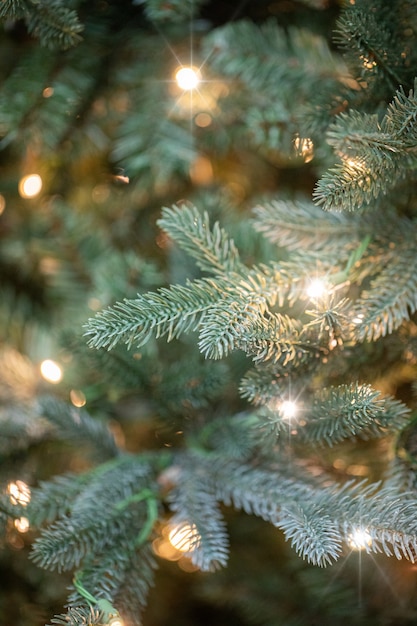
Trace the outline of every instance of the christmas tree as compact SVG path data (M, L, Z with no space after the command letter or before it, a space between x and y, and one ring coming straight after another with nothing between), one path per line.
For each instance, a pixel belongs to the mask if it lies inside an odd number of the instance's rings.
M2 0L0 113L1 327L0 442L2 490L0 512L3 541L0 565L6 583L0 601L2 621L20 626L110 624L114 626L212 624L267 626L412 624L416 621L417 501L416 467L417 293L416 215L417 117L417 2L409 0L247 2L237 5L199 0L133 0L117 1Z

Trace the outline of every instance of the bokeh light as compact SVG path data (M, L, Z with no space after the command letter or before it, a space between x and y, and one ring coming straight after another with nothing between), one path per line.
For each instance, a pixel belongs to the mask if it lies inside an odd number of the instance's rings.
M62 379L63 374L61 367L57 363L50 359L46 359L41 363L40 367L40 371L43 378L47 381L54 384L59 383Z
M29 174L20 179L18 187L19 195L24 198L32 198L36 196L40 193L43 184L42 179L38 174Z

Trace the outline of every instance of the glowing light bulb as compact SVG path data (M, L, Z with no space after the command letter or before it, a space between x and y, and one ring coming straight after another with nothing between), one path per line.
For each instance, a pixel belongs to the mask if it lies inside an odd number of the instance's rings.
M358 528L351 533L348 538L348 545L354 550L360 551L364 550L372 544L372 538L368 531L365 529Z
M124 622L123 621L119 616L114 616L116 617L112 617L108 623L108 626L124 626Z
M310 138L306 138L296 137L294 141L294 147L297 154L302 157L305 163L310 162L314 157L314 146L313 142Z
M62 379L62 370L59 365L55 362L49 359L42 361L40 367L40 371L42 376L45 380L54 384L59 383Z
M308 286L306 291L307 295L311 298L319 298L323 296L327 291L325 282L320 279L316 279L311 281Z
M14 520L14 525L17 530L21 533L25 533L29 530L30 526L29 520L25 517L21 517L19 518Z
M41 177L37 174L31 174L23 177L19 182L18 190L21 197L26 198L32 198L38 195L41 191L43 182Z
M31 491L28 485L24 481L19 480L9 483L7 487L7 493L9 494L11 503L15 505L19 504L23 506L27 506L31 499Z
M200 81L200 74L198 70L192 67L182 67L175 73L175 78L178 86L185 91L191 90L196 88Z
M281 403L280 407L280 411L282 415L284 420L290 420L295 417L298 411L297 405L294 401L286 400Z
M85 406L86 402L86 397L84 393L80 390L71 389L70 394L70 400L73 405L78 408Z
M195 525L193 524L183 524L173 528L170 532L168 538L172 546L176 549L182 552L192 552L197 548L200 542L200 536Z

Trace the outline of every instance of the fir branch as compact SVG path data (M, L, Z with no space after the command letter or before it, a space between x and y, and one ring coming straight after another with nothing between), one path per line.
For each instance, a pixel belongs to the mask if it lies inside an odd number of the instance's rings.
M388 486L376 491L375 486L369 485L368 494L361 494L356 498L350 500L346 497L341 503L341 527L348 543L357 529L365 530L369 537L369 541L363 545L367 552L382 552L387 556L395 556L398 560L404 557L414 563L416 559L417 549L417 527L416 516L417 510L415 497L412 493L404 494L399 498L397 488Z
M153 585L156 562L149 542L139 547L135 546L134 528L126 528L126 534L115 543L101 553L96 555L96 559L89 564L84 565L82 569L76 573L75 577L94 599L96 606L102 599L117 607L119 613L131 623L136 626L141 624L141 613L146 605L149 588ZM74 589L69 593L68 602L70 606L76 607L85 603L85 599L78 589L78 585L74 584Z
M353 5L346 2L337 23L337 28L334 40L343 50L357 80L363 82L375 84L377 80L385 86L385 90L393 91L402 84L402 77L401 66L403 62L398 49L392 42L397 40L393 32L397 25L397 9L396 4L388 5L380 0L372 0L373 10L369 10L369 3L360 0Z
M353 237L357 236L359 225L348 215L341 213L325 213L311 202L303 201L281 200L277 199L255 207L254 228L271 241L289 250L297 251L301 248L319 250L325 247L331 246L338 250Z
M89 472L87 481L83 488L77 495L71 507L71 516L84 523L94 523L97 514L96 503L99 499L103 506L110 512L115 508L122 508L121 503L129 504L130 500L136 501L135 495L150 487L151 481L150 468L146 461L128 455L124 457L115 459L100 465ZM102 514L103 520L107 514Z
M243 412L230 417L222 415L220 417L210 420L201 430L198 434L191 437L187 437L187 440L191 442L190 447L202 448L217 456L244 460L251 456L252 452L259 442L258 414Z
M179 475L176 486L170 494L168 499L170 507L174 514L170 522L178 534L184 534L184 539L189 547L187 554L194 564L204 571L210 571L226 565L228 554L228 539L225 526L211 482L210 474L206 470L200 457L188 455L180 461Z
M339 74L340 63L336 56L331 54L326 41L313 35L306 30L294 28L288 30L280 27L275 20L271 19L258 26L258 25L246 20L241 20L216 29L205 41L205 54L210 53L212 66L221 71L222 75L239 79L255 90L262 85L262 93L270 86L281 93L280 101L284 100L282 93L283 88L293 92L301 86L306 89L319 78L323 81Z
M108 538L107 534L109 530L108 524L100 519L91 527L76 523L69 517L63 517L42 531L41 536L34 541L32 548L31 558L39 567L60 572L72 569L79 566L80 562L88 555L100 551L104 546Z
M61 518L44 529L39 537L33 542L31 558L39 567L60 572L72 569L86 563L87 565L102 554L111 552L117 560L117 553L126 548L126 538L130 538L128 545L129 552L134 549L142 528L146 527L148 509L145 498L140 499L132 497L132 506L119 506L120 502L113 503L106 508L97 517L97 502L92 503L95 505L94 516L88 511L72 511L70 515Z
M0 7L0 18L5 19L20 19L24 16L27 9L28 4L27 0L2 0Z
M397 243L395 249L391 251L389 263L383 268L372 282L369 289L362 292L360 298L356 301L353 314L356 321L353 331L355 337L360 341L366 340L371 341L391 333L395 330L417 310L417 258L415 254L415 247L413 242L414 234L414 225L410 224L410 233L405 241Z
M376 158L381 160L389 158L395 153L400 152L402 148L402 142L397 133L384 132L384 124L380 124L377 114L372 114L360 113L354 110L340 114L329 128L327 135L327 141L335 149L336 153L348 157L363 156L364 151L370 151Z
M88 607L68 607L68 610L66 614L56 615L52 618L50 626L56 625L63 626L102 626L104 620L106 616L103 611L90 606Z
M3 82L1 87L0 110L0 129L1 141L0 146L4 148L18 137L19 126L23 125L31 110L38 104L56 59L49 52L41 48L35 47L26 54Z
M259 317L249 332L242 337L241 344L242 349L250 355L255 362L265 362L279 363L284 367L291 361L295 361L299 364L304 361L317 358L321 350L320 346L316 339L305 333L299 320L275 313Z
M82 25L79 21L77 13L73 10L64 6L62 0L5 0L0 8L0 18L24 19L27 25L28 32L38 38L41 44L52 50L59 48L65 50L78 44L81 40Z
M242 265L239 258L239 253L233 241L216 221L210 230L210 219L207 212L200 213L195 206L175 205L171 208L162 208L162 218L158 220L158 225L173 238L180 247L194 258L201 270L212 273L221 274L228 272L237 272L242 270Z
M199 338L199 348L206 358L220 359L228 355L230 351L245 345L253 330L263 311L262 302L254 301L231 299L225 299L210 308L205 316L204 325L200 331Z
M119 453L113 434L109 431L108 424L97 418L93 418L84 410L80 410L55 398L48 396L44 396L39 403L39 413L55 426L60 437L78 442L83 444L87 442L98 457L103 460L117 456Z
M182 126L180 121L168 119L163 105L165 94L160 93L161 86L157 86L158 90L152 103L151 114L147 112L142 102L135 114L131 114L124 119L118 130L118 135L114 141L111 157L114 162L122 166L133 176L138 177L138 183L142 184L141 179L145 178L147 182L157 187L163 188L173 179L177 178L184 179L188 178L191 165L195 160L197 155L194 138L189 129ZM159 114L155 107L161 108Z
M416 127L417 115L417 78L414 82L414 88L409 91L408 96L405 92L403 86L398 90L393 100L389 105L385 116L382 123L383 129L386 129L386 132L401 139L402 145L408 148L415 148L417 143L417 131Z
M297 429L297 439L301 442L312 442L321 445L327 444L331 446L345 439L356 437L364 439L380 437L386 435L388 431L400 430L408 423L409 415L409 409L400 402L388 397L382 398L380 392L375 390L369 385L360 385L356 383L322 390L313 397L310 414L305 420L305 424Z
M380 124L375 115L361 114L355 111L340 115L328 131L328 140L342 157L341 162L324 174L315 187L313 199L326 210L339 209L355 210L368 204L374 199L390 190L407 175L407 170L415 168L417 161L417 138L415 132L406 133L413 124L417 114L417 100L412 89L407 97L401 88L389 106L383 119Z
M247 371L241 380L239 390L241 397L256 405L267 405L269 402L274 401L278 398L284 398L287 392L288 382L288 378L295 374L303 387L303 375L308 377L309 366L304 363L300 364L290 360L287 364L279 363L259 363L253 368ZM309 362L309 365L315 364L314 362Z
M57 476L49 481L43 481L36 487L32 489L30 502L27 508L27 513L33 526L38 527L45 522L49 523L58 518L63 517L68 514L75 499L84 487L85 481L89 479L84 475L65 474L67 475Z
M148 602L148 593L154 582L154 573L157 567L157 563L154 556L152 546L149 542L136 550L129 564L125 571L125 578L121 580L117 591L114 597L114 603L118 606L120 611L124 618L131 622L133 626L141 626L142 622L142 614Z
M201 7L208 0L172 0L168 3L164 0L136 0L135 4L143 4L146 17L150 20L157 23L162 23L166 22L173 23L187 21L198 15L198 12Z
M222 396L230 382L230 371L225 363L214 363L210 361L193 358L188 355L183 359L167 366L163 369L162 378L153 391L160 404L160 411L161 415L171 418L174 414L184 415L184 411L191 415L199 412L203 409L212 406L214 402L221 400Z
M286 297L296 297L297 278L291 282L286 267L271 263L270 267L265 265L248 270L244 275L228 273L227 277L218 277L211 279L187 280L185 286L177 285L140 295L136 298L119 303L97 314L96 318L89 320L86 334L90 347L112 349L120 340L130 346L134 343L139 346L145 344L153 334L157 338L167 335L167 341L177 338L180 334L194 331L201 327L206 328L206 319L213 307L219 306L230 319L238 311L248 306L249 315L254 315L256 306L259 312L264 311L266 299L273 306L277 301L282 306ZM235 301L237 305L232 305L233 313L227 314L228 306ZM291 286L295 295L287 294ZM299 271L299 263L292 271Z
M397 489L389 486L380 488L379 484L348 483L343 486L309 483L305 480L289 479L285 470L268 471L224 461L216 465L216 483L218 497L224 502L259 516L284 530L293 541L298 552L313 563L323 566L338 558L341 553L341 542L343 537L348 543L355 529L366 529L372 539L367 551L382 551L388 556L405 557L414 563L417 546L417 505L413 494L404 494L399 498Z
M168 288L161 288L156 292L151 292L143 295L139 294L137 298L119 303L97 314L96 318L89 320L86 333L90 347L112 349L120 340L130 346L135 343L138 347L147 342L153 332L157 338L167 335L167 341L177 338L180 334L192 331L197 329L205 312L229 289L229 284L225 281L205 279L192 282L188 280L185 286L178 285Z
M342 551L342 537L333 516L329 514L324 514L319 504L313 508L308 504L297 502L293 506L289 504L282 509L282 518L277 526L283 530L286 539L291 541L291 545L301 557L311 563L324 567L333 563L338 559Z

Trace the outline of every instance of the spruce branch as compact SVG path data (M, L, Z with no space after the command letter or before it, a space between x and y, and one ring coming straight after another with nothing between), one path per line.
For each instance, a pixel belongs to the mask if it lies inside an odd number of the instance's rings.
M83 475L66 474L66 475L57 476L49 481L43 481L36 487L32 489L30 502L27 508L27 513L33 526L39 527L45 522L49 523L58 518L68 514L75 499L83 488L87 478Z
M375 83L377 78L380 82L385 83L385 88L392 92L402 84L401 66L403 62L398 49L393 43L393 31L397 25L397 7L393 5L389 6L380 0L372 0L373 10L369 10L369 4L361 0L353 5L344 3L342 12L337 22L337 29L335 35L335 43L343 50L356 79L360 82Z
M333 516L323 513L319 506L312 510L311 506L296 501L293 505L287 504L282 510L282 518L277 525L284 533L286 539L291 541L291 545L301 557L311 563L324 567L333 563L340 557L342 550L342 537Z
M353 211L368 205L375 199L391 190L407 175L407 171L415 168L417 163L417 145L415 132L407 133L407 129L412 126L417 114L417 102L414 89L410 91L407 97L401 87L389 106L383 119L379 123L376 116L353 111L338 116L328 132L328 141L341 157L341 162L326 172L316 185L313 195L315 202L326 210L341 209Z
M242 270L242 265L239 258L239 253L233 241L216 221L211 230L208 212L201 214L195 206L179 206L175 205L171 208L162 208L162 218L158 219L158 224L181 248L195 259L201 270L212 273L221 274L228 272L237 272Z
M119 451L114 438L106 423L99 419L91 417L85 410L80 410L64 402L50 396L43 396L39 402L39 413L55 426L60 437L81 443L88 443L99 459L104 460L117 456Z
M326 444L331 446L345 439L356 437L367 439L385 436L388 431L400 431L408 422L410 411L405 405L391 397L382 398L379 391L375 390L369 385L361 385L355 384L343 385L322 390L313 396L310 412L303 426L298 429L297 440L301 442L312 442L322 445Z
M244 348L248 338L263 312L264 308L264 303L261 299L253 301L230 299L223 300L209 309L205 318L203 326L199 334L199 350L208 358L221 359L229 354L229 352L237 348Z
M230 289L230 284L224 280L203 279L192 282L187 281L185 286L179 285L168 288L162 288L155 292L142 295L140 293L137 298L119 303L97 314L96 318L89 320L86 333L90 347L112 349L120 340L130 347L133 343L138 346L145 344L154 332L157 338L167 335L167 341L177 338L180 334L192 331L197 329L207 310Z
M388 556L404 557L414 562L416 558L417 540L416 503L413 493L398 495L396 487L351 482L341 486L320 484L312 476L310 484L306 479L289 478L284 468L271 470L259 470L249 466L224 461L216 465L216 483L218 496L223 502L259 516L284 530L302 556L313 563L323 566L340 557L342 538L348 543L353 532L358 529L366 529L371 539L368 551L378 552L382 551Z
M273 307L277 302L281 307L286 299L293 300L299 296L298 283L301 278L295 274L301 270L298 263L286 268L285 264L272 263L250 269L243 274L229 272L225 277L197 279L193 281L187 280L185 285L173 285L168 288L161 288L157 291L138 295L136 299L125 300L99 313L86 324L86 333L90 347L111 349L120 341L129 345L144 345L153 334L156 338L167 336L167 342L177 338L183 333L191 332L206 327L206 318L217 303L222 310L227 310L229 303L236 301L238 310L244 309L249 301L249 312L254 305L259 306L259 312L265 311L265 301ZM296 275L291 281L291 272Z
M109 489L105 481L109 476L101 480L101 490L107 500L101 502L102 510L97 515L97 501L85 500L91 490L87 489L79 494L69 514L62 517L48 526L34 542L31 557L34 562L40 567L60 572L72 569L82 564L88 566L103 554L113 555L110 560L117 560L118 554L131 553L148 538L150 527L149 521L155 522L152 508L152 516L147 502L150 496L144 497L136 497L132 487L128 506L120 506L121 500L115 500L110 496L119 495L120 485L112 485L113 489ZM142 528L146 528L146 537L143 538ZM132 472L127 472L128 476L132 477ZM93 575L97 571L93 568ZM138 487L135 482L134 489Z
M136 0L136 4L143 4L146 17L150 20L156 23L180 23L184 21L187 21L198 15L198 12L201 7L208 0L172 0L168 3L163 0Z
M255 216L253 223L255 229L271 241L291 251L297 251L301 248L319 250L329 246L340 251L341 247L357 236L360 226L350 215L343 213L323 213L322 209L305 200L294 201L276 199L256 206L254 210Z
M65 50L78 44L81 40L81 34L83 27L79 20L76 12L63 5L62 0L6 0L1 3L0 10L0 18L23 19L25 20L29 33L40 39L41 44L52 50L59 48Z
M355 322L353 332L358 341L371 341L391 333L395 330L417 310L417 260L413 241L414 237L414 225L410 223L410 234L402 241L397 241L395 247L391 252L388 263L371 282L369 289L363 291L356 303L353 311Z
M63 626L103 626L103 620L106 616L103 611L90 606L88 607L69 607L67 613L59 615L56 615L52 618L50 626L56 625Z
M188 555L194 564L204 571L210 571L226 565L228 554L228 539L224 520L220 512L218 503L211 480L211 474L206 471L202 458L197 455L188 455L180 461L179 473L175 488L169 495L169 505L174 514L170 521L171 525L176 529L177 534L183 535L188 547Z

